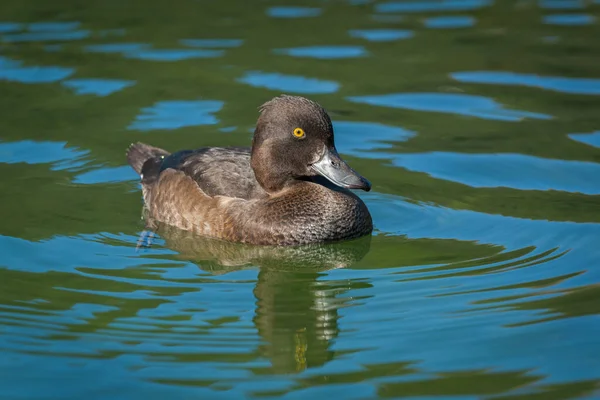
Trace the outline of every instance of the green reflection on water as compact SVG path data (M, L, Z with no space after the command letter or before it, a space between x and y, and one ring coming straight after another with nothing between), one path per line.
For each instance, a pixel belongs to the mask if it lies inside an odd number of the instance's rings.
M354 386L368 381L380 397L474 395L553 399L580 397L597 389L597 382L589 379L553 384L542 382L543 373L520 368L507 372L464 368L398 382L426 370L418 360L398 354L395 362L372 360L354 366L356 370L309 374L335 361L346 362L365 348L336 349L335 342L356 333L343 327L345 311L361 320L361 306L402 288L401 283L421 285L414 295L418 300L435 298L439 307L473 294L489 296L455 306L463 311L499 313L507 309L533 313L507 324L511 329L561 319L598 315L596 280L555 288L584 275L591 265L575 265L566 271L543 270L517 284L500 282L487 286L470 279L506 274L558 260L569 250L555 246L538 251L527 241L515 249L473 241L429 238L413 239L381 233L363 243L296 253L242 247L164 234L166 253L135 254L133 239L142 227L139 217L140 195L135 181L92 184L73 183L78 173L107 166L125 165L124 152L129 143L140 140L171 150L195 146L249 145L258 105L280 92L247 86L237 80L250 70L335 81L341 85L336 93L310 96L328 108L334 120L377 122L418 132L409 142L393 142L387 158L346 157L353 166L374 183L374 190L409 202L533 220L599 222L598 197L562 191L525 191L507 187L477 188L390 166L392 154L437 151L468 153L517 153L552 159L599 162L598 149L567 138L569 133L598 130L598 97L571 95L535 88L459 83L448 75L455 71L504 70L553 76L598 78L599 24L582 27L555 27L541 24L543 12L532 2L502 2L467 13L478 20L474 28L439 31L424 29L421 21L430 14L383 22L372 17L374 4L354 5L341 2L307 2L305 6L323 8L321 16L298 19L270 19L265 9L294 2L247 3L238 1L196 2L186 0L129 2L111 0L85 3L73 0L44 2L0 1L1 20L22 23L46 21L78 21L93 34L87 39L66 42L56 51L46 51L45 42L0 43L0 55L32 65L76 68L73 78L98 78L136 81L136 85L102 98L76 95L61 84L26 84L0 80L1 140L67 141L69 146L89 151L80 166L52 171L49 164L0 164L1 234L29 241L21 254L0 262L0 306L6 313L1 324L15 329L28 324L40 331L40 337L12 349L19 354L112 360L131 353L146 357L130 370L154 366L167 359L171 369L194 363L222 363L249 373L245 378L220 377L126 376L142 385L153 381L169 387L200 386L222 391L244 381L291 373L291 384L284 389L248 389L245 393L264 396L329 385L342 385L349 394ZM526 120L514 123L349 103L347 97L400 92L464 93L492 98L506 108L553 115L553 120ZM225 102L216 124L145 132L127 129L143 109L161 101L202 99ZM112 43L147 43L155 49L181 48L180 39L244 39L242 46L226 49L222 57L158 62L129 59L121 55L85 52L85 45ZM253 295L214 316L220 297L138 322L135 318L184 301L186 295L206 293L219 286ZM78 236L102 232L123 233L126 239L100 240L105 247L122 247L123 266L102 265L102 250L69 269L69 260L89 238ZM315 46L367 46L370 56L335 60L290 57L274 54L272 49ZM367 43L348 34L352 29L415 29L413 38L391 43ZM62 254L37 254L37 244L58 237L80 238ZM381 331L402 339L402 319L393 313L376 322ZM88 340L109 344L84 350L45 349L48 342L74 343ZM75 321L60 319L70 310L89 304L105 308ZM197 271L180 278L165 278L163 274L191 260ZM356 276L340 278L330 270L343 267ZM238 340L248 340L235 353L224 347ZM575 350L593 354L598 348L583 344ZM541 393L519 394L519 387L540 389ZM488 365L506 360L497 352ZM598 15L598 6L589 6L586 12ZM209 352L213 340L223 347ZM239 309L252 315L249 324ZM143 348L157 341L165 346ZM399 232L406 222L397 220Z

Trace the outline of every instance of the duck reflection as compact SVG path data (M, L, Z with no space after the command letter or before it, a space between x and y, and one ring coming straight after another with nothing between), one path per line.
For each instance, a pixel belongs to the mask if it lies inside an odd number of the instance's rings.
M206 238L162 224L156 227L156 232L166 241L166 246L178 252L180 258L192 261L204 270L216 275L246 268L259 267L258 280L254 289L256 304L254 323L264 343L259 347L260 355L271 360L271 369L264 373L292 373L324 364L333 358L334 354L330 349L331 340L338 336L338 308L345 304L337 295L350 289L347 283L342 284L338 281L318 280L328 270L347 267L363 258L370 249L370 236L351 241L325 245L315 245L296 247L279 247L251 246Z

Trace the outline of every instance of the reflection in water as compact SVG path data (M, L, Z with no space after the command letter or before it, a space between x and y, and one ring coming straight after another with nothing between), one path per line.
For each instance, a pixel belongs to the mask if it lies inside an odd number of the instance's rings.
M0 170L3 178L0 241L0 398L70 399L107 397L169 399L276 397L362 399L382 397L445 398L595 398L599 378L598 304L600 216L598 209L598 77L597 72L599 0L352 0L285 3L209 2L197 0L146 1L143 7L125 7L122 0L87 2L5 0L0 3L0 108L2 115ZM122 155L128 144L151 134L161 147L176 149L210 145L245 146L260 104L281 93L308 93L332 112L338 149L356 169L373 179L374 191L359 194L369 206L376 228L365 255L348 256L336 247L304 249L259 249L162 234L151 248L136 252L137 231L141 230L139 180ZM91 33L80 41L71 40L89 29ZM135 81L135 86L120 87L121 80ZM352 241L350 254L362 246Z
M425 153L399 154L391 155L394 165L420 172L425 172L435 178L458 182L475 187L507 187L524 190L557 190L595 195L600 194L600 181L594 177L600 176L600 164L592 162L574 161L569 161L557 159L549 159L519 154L474 154L439 152Z
M438 17L433 17L425 19L424 23L425 27L430 28L436 29L455 28L464 28L474 26L476 19L470 16L442 16Z
M52 164L51 170L59 170L75 166L81 163L81 159L89 153L87 150L82 150L72 147L67 147L67 142L36 141L25 140L13 142L0 142L0 163L4 163L11 164L16 163L39 164Z
M433 1L426 0L422 1L402 1L382 3L376 4L376 10L379 12L403 12L407 13L430 12L453 11L460 11L473 10L485 7L490 5L494 2L491 0L435 0Z
M62 41L79 40L84 39L90 36L91 32L87 30L76 30L80 27L80 22L39 22L29 24L27 28L29 32L15 33L6 34L2 36L2 40L6 42L24 42L47 41ZM0 23L0 33L16 32L22 28L21 24L7 23Z
M49 83L59 81L72 75L75 71L73 68L69 68L56 66L22 66L22 61L13 60L6 57L0 56L0 80L4 80L29 84L32 83Z
M390 29L374 29L370 30L350 30L348 34L352 37L361 38L371 41L378 42L382 42L393 41L410 38L414 36L414 31L410 30Z
M267 73L259 71L249 71L243 77L239 78L239 82L245 83L257 87L261 87L273 90L278 90L286 92L304 94L321 94L337 92L340 86L337 82L301 76L278 74L280 73Z
M553 15L543 16L543 22L547 24L554 25L576 26L593 24L597 20L594 16L587 14L557 14Z
M0 22L0 33L6 33L18 31L22 29L23 25L18 23L6 22Z
M572 139L595 147L600 147L600 131L595 131L597 132L587 133L579 133L569 134L568 137Z
M111 79L88 78L86 79L73 79L62 82L62 85L73 89L75 93L80 95L91 94L99 96L106 96L134 85L134 81Z
M382 158L380 153L372 153L371 150L378 150L391 148L395 142L405 141L415 136L415 132L407 130L401 127L389 126L377 123L346 121L334 121L333 124L336 137L336 148L340 153L352 155L358 157L368 158L372 157L377 158ZM391 154L384 154L383 158L387 158Z
M146 131L160 129L166 129L170 130L183 127L215 124L219 121L214 114L222 109L224 102L215 100L204 100L186 101L183 100L179 101L167 101L159 102L151 107L143 108L141 113L127 129Z
M77 29L81 26L80 22L39 22L35 23L30 23L27 30L34 32L59 32L72 31Z
M191 47L212 48L232 48L241 46L245 40L239 39L180 39L180 44Z
M110 43L106 44L101 44L91 45L85 46L85 50L89 52L100 53L122 53L122 54L150 49L150 45L142 43Z
M582 78L574 78L554 76L542 76L534 74L523 74L511 72L495 71L471 71L467 72L457 72L449 74L452 78L461 82L506 85L515 85L546 89L566 93L577 94L600 95L600 79Z
M124 166L116 167L106 167L96 168L79 174L74 177L73 182L79 184L93 184L112 183L130 181L139 181L139 175L128 165Z
M267 13L270 17L281 18L292 18L313 17L317 17L322 13L320 8L285 6L279 6L267 9Z
M552 119L550 115L525 111L504 109L502 105L487 97L464 94L436 93L398 93L393 94L366 96L359 96L349 97L348 100L359 103L363 103L377 106L381 106L414 110L456 114L463 115L472 116L485 119L518 122L525 118L542 119Z
M188 49L151 49L139 48L141 49L125 51L124 56L127 58L152 61L165 61L169 62L201 58L214 58L224 56L224 50Z
M340 59L362 57L366 56L369 54L363 46L343 46L312 46L283 49L275 49L273 53L288 55L294 57L301 57L321 59Z
M331 342L338 334L338 308L344 306L344 300L336 298L349 289L346 284L334 281L319 282L322 272L333 269L348 267L360 260L369 252L371 236L343 243L294 247L249 246L204 238L161 224L157 231L165 240L167 247L177 251L180 258L192 260L205 270L218 274L234 271L241 268L259 266L258 280L254 289L256 300L256 311L253 321L264 343L260 347L260 352L271 361L271 369L259 371L261 374L270 372L281 373L297 372L325 364L334 357L334 352L329 349Z

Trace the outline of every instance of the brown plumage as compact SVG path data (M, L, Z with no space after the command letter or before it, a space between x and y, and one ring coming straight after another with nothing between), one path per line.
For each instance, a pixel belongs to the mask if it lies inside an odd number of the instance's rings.
M332 124L325 110L316 103L302 97L280 96L264 104L261 108L251 148L205 148L181 151L171 154L164 150L141 143L131 145L127 153L129 164L140 174L145 205L152 219L205 236L231 241L262 245L297 245L328 242L354 238L370 234L372 230L372 220L366 205L347 188L370 190L370 183L352 169L340 158L335 149Z

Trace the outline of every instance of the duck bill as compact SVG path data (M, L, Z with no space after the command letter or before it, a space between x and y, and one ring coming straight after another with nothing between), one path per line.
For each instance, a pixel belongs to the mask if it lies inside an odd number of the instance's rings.
M341 159L335 148L326 148L324 153L320 160L311 166L313 170L333 183L338 186L349 189L360 189L368 192L371 188L371 183L365 178L352 169L346 162Z

